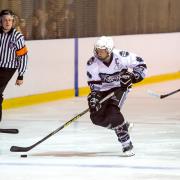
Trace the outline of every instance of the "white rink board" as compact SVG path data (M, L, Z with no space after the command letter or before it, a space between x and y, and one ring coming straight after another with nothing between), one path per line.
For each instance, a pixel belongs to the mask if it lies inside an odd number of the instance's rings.
M13 78L8 85L4 95L5 98L10 98L30 95L49 92L70 89L74 88L74 56L75 51L74 44L74 39L60 39L58 40L27 41L27 45L29 50L29 61L28 70L24 78L24 82L23 86L19 87L14 86L17 73ZM178 49L180 46L180 33L171 33L167 34L153 34L139 35L117 36L112 37L115 43L116 48L117 48L133 52L138 54L144 58L147 64L148 68L148 76L170 73L176 72L180 70L180 54ZM79 48L78 52L79 56L79 61L78 65L79 73L79 87L87 87L86 64L88 60L93 54L93 48L96 38L79 38Z

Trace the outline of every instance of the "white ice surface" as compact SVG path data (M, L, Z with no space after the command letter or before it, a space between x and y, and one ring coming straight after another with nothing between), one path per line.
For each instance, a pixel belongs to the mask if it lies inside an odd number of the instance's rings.
M3 119L1 123L1 128L19 128L20 134L0 134L0 180L162 180L180 180L180 93L175 94L164 99L159 99L151 97L146 93L148 89L153 90L161 94L180 88L180 80L163 83L134 88L127 99L122 111L127 120L134 123L134 127L130 133L135 149L136 155L133 157L121 157L121 147L113 131L93 125L89 118L89 113L83 116L31 150L26 153L17 153L8 151L12 145L27 147L38 141L68 121L73 117L86 109L87 107L86 97L82 97L53 102L39 105L3 111ZM27 158L21 158L20 154L28 154Z

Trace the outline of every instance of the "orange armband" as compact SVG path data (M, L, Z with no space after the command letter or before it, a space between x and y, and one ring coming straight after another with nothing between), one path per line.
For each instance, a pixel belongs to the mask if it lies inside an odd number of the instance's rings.
M16 55L18 56L22 56L26 54L28 51L26 46L24 46L24 47L16 51Z

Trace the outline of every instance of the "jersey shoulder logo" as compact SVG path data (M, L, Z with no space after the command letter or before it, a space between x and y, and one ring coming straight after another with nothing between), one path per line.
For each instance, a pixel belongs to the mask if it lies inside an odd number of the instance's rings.
M93 63L95 59L95 57L92 57L88 60L87 64L88 66L92 64L93 64Z
M136 59L138 62L143 62L143 59L142 58L137 56Z
M119 54L123 57L127 57L129 54L129 52L125 51L120 51Z

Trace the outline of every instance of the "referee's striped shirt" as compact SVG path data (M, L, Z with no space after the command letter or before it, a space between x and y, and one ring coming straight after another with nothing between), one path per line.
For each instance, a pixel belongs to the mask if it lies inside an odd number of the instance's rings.
M27 49L25 43L24 36L19 32L15 29L13 27L9 32L5 33L1 28L0 31L0 68L7 68L18 69L18 75L19 77L23 77L24 72L25 73L27 66L28 55L27 54Z

